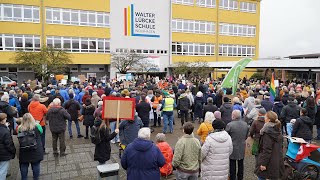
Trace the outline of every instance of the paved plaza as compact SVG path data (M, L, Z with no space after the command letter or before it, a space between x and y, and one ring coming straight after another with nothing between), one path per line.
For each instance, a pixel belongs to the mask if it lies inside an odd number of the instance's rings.
M97 179L97 171L96 167L98 163L93 161L94 149L94 144L91 143L89 139L87 140L83 138L79 139L75 137L73 139L69 139L69 136L66 131L66 142L67 148L66 150L67 156L63 157L54 157L52 153L52 139L50 131L47 131L46 136L46 150L49 154L45 155L44 159L41 163L41 171L40 180L46 180L65 179L84 180ZM173 147L177 141L183 134L181 128L180 121L181 120L175 117L176 124L174 128L174 134L167 134L167 140L169 144ZM245 157L245 180L253 180L257 178L253 175L254 166L254 157ZM11 175L9 179L14 180L21 179L17 156L10 164L10 171ZM119 153L118 147L114 144L112 144L112 149L111 160L107 163L112 163L116 162L120 164ZM126 171L121 168L120 171L120 180L126 180ZM162 130L162 127L157 127L152 135L152 140L154 140L156 134ZM85 127L81 125L81 132L83 136L85 133ZM164 179L172 180L176 178L172 175L167 178L161 178ZM18 143L16 136L13 136L13 138L18 150L17 142ZM29 171L29 176L31 180L32 175L32 171L30 166ZM73 125L73 135L76 135L75 125ZM194 124L196 127L194 133L200 125L196 123Z

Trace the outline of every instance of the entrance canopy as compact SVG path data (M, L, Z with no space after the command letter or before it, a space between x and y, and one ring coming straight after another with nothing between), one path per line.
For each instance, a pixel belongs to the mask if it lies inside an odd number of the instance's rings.
M320 59L284 59L282 60L255 60L250 62L246 67L247 68L253 68L258 69L260 68L265 69L269 68L270 69L278 69L293 70L300 69L298 70L305 69L310 69L313 71L319 71L320 69ZM231 68L239 61L226 61L222 62L208 62L209 67L218 68Z

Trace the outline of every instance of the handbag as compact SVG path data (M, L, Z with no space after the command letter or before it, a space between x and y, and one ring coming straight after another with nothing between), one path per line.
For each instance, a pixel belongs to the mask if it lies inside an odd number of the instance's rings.
M78 121L82 122L84 119L84 115L82 115L78 117Z
M252 155L258 155L258 152L259 148L258 147L259 145L257 141L254 141L252 145Z

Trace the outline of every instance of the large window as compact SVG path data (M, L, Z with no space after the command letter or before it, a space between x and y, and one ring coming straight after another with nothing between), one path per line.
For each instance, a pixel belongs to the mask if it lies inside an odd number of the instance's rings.
M105 27L109 27L110 24L109 19L109 13L101 12L90 11L76 10L71 9L53 8L46 8L46 22L49 23L54 24L75 25L86 26Z
M231 10L237 10L238 8L238 1L236 0L220 0L219 3L220 1L219 7L220 9Z
M194 0L172 0L172 3L179 4L190 5L194 5Z
M202 7L207 7L214 8L216 6L216 2L215 1L217 0L196 0L196 5Z
M229 56L246 57L251 57L255 56L255 46L243 45L224 44L220 44L219 47L219 56Z
M256 35L256 27L251 25L233 24L224 23L220 23L219 26L219 34L222 35L236 36L253 37Z
M34 6L30 6L11 4L0 4L0 21L8 21L27 22L32 22L39 23L40 19L39 18L39 7Z
M95 38L73 37L69 37L51 36L47 36L47 42L46 42L48 47L52 47L70 52L75 52L94 53L110 53L110 41L109 39Z
M177 19L173 19L172 22L172 31L175 32L184 32L189 33L208 34L214 34L215 32L215 26L214 22L200 21L193 20Z
M245 12L256 13L257 4L255 3L245 2L241 2L240 5L240 10L241 12Z
M191 55L206 56L210 56L214 55L215 44L201 43L197 43L179 42L172 42L172 54L181 55Z
M39 51L40 49L40 36L30 35L11 34L0 34L0 51L15 51L19 50L32 51Z

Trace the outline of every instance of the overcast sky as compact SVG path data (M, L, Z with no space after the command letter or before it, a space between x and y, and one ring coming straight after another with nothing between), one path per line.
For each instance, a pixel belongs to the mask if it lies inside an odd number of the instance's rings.
M283 56L310 53L320 53L320 0L262 0L261 2L260 43L260 58L263 58L273 56Z

